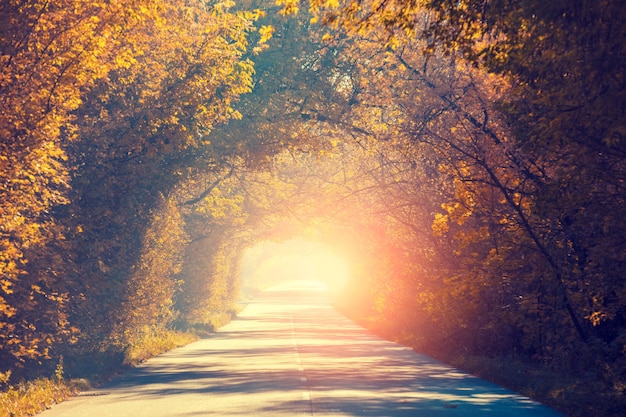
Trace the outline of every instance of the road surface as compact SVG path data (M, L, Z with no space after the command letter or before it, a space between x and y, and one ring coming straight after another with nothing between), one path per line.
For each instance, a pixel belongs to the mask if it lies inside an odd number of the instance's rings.
M111 384L82 394L41 413L43 417L98 417L289 416L455 417L459 416L504 417L563 417L554 411L520 395L459 371L400 345L377 338L333 310L329 305L323 288L317 283L301 281L279 285L264 292L246 307L237 319L212 336L150 360Z

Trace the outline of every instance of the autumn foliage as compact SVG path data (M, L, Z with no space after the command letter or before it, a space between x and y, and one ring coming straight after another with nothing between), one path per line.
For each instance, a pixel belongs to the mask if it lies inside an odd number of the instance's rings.
M619 1L514 1L384 0L243 2L186 0L8 0L0 3L0 380L4 384L54 369L64 356L70 374L74 357L118 358L173 330L211 330L230 318L239 293L238 270L242 249L261 239L282 239L301 234L321 239L353 262L351 297L341 307L375 327L429 352L521 357L556 370L572 372L610 397L623 395L626 366L626 290L622 273L626 267L626 131L625 122L626 15ZM591 415L619 415L609 402L579 408Z
M238 115L231 105L238 95L251 89L252 64L241 56L247 51L247 37L258 14L254 12L229 12L229 4L204 5L200 2L84 1L9 1L1 4L2 69L0 83L2 98L1 133L1 239L0 354L4 372L25 361L51 357L50 346L74 342L78 333L91 347L113 336L112 322L133 297L137 271L147 276L155 251L167 250L157 236L177 219L162 196L178 181L177 170L187 165L181 156L184 151L207 152L207 159L219 160L206 137L213 126ZM168 276L175 270L176 254L172 253L172 262L162 272ZM184 232L170 236L179 247L184 244ZM161 215L166 219L156 232L150 230ZM146 315L149 326L160 313Z

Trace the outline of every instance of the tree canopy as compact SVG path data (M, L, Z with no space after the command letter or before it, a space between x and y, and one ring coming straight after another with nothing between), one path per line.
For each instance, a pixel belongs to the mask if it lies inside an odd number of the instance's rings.
M403 334L419 349L503 355L513 353L553 366L567 366L581 372L593 364L597 378L616 388L626 365L626 287L622 276L626 263L625 26L626 13L617 0L571 2L443 0L241 1L162 0L74 1L8 0L0 8L0 382L45 370L63 357L98 353L128 354L151 338L177 329L213 330L230 317L240 292L239 270L242 251L260 240L315 236L351 261L350 297L337 305L381 331ZM620 414L608 403L587 413Z

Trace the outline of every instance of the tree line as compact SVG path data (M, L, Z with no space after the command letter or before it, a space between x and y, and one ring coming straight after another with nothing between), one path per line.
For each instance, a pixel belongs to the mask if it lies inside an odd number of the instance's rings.
M175 329L210 329L230 315L238 293L237 268L242 249L260 239L290 237L316 225L319 237L354 261L351 304L343 307L383 328L393 322L417 347L498 355L513 353L555 366L564 366L613 383L615 393L624 372L625 285L622 273L626 265L624 97L625 13L616 1L426 1L277 2L149 1L90 2L5 1L0 7L1 62L0 235L0 372L14 372L56 360L67 353L127 352L151 337Z

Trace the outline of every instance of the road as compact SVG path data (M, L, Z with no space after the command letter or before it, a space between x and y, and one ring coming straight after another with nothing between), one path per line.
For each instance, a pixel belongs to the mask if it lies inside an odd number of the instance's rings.
M298 416L451 417L558 417L562 415L529 399L416 353L409 348L377 338L332 309L320 284L302 281L279 285L264 292L246 307L239 317L212 336L152 359L109 385L82 394L42 413L41 417L98 417L247 416L252 417L275 416Z

